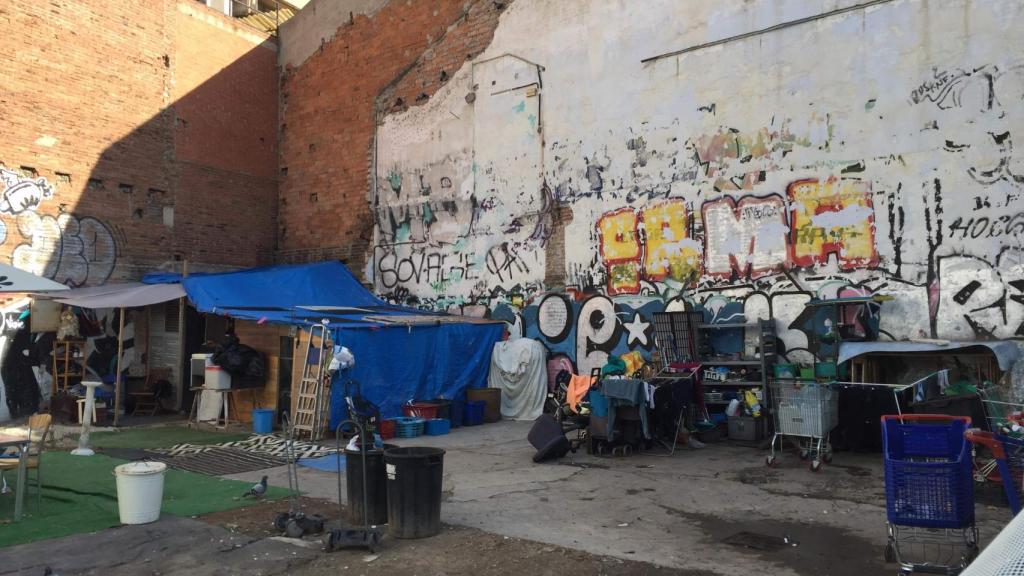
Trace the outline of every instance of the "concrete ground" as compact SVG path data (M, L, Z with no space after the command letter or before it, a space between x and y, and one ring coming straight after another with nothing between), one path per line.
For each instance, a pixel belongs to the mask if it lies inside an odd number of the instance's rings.
M727 443L712 444L701 450L682 450L670 457L645 454L619 458L590 456L580 452L553 463L533 464L533 449L525 439L532 423L507 421L478 427L454 429L449 435L395 441L402 446L433 446L445 449L443 522L472 527L497 534L674 568L722 574L739 574L757 570L779 575L813 574L856 575L895 572L881 560L886 540L884 485L880 454L836 453L833 464L813 474L791 449L782 455L776 468L765 467L765 451ZM337 500L336 475L301 467L301 489L311 496ZM983 542L987 542L1009 518L1007 510L977 506ZM284 467L229 477L254 481L267 472L273 485L288 485ZM790 545L776 549L774 538L782 538Z
M0 574L42 574L49 565L55 574L301 574L313 576L338 573L338 565L360 574L474 574L564 573L725 575L755 573L834 576L895 573L895 566L882 561L886 538L883 476L879 454L836 453L834 463L815 474L788 448L776 468L764 466L765 450L724 442L665 456L664 450L628 457L597 457L579 453L551 463L533 464L533 449L525 439L532 423L508 421L476 427L455 429L450 435L394 441L402 446L435 446L445 449L442 518L450 526L439 536L425 540L386 541L376 556L358 552L324 555L315 541L295 543L241 530L242 512L228 522L163 517L160 522L8 548L0 556ZM331 473L300 467L301 490L309 496L337 502L337 476ZM984 544L1010 519L1006 508L976 506ZM285 466L228 477L253 482L266 473L273 485L288 486ZM269 523L272 510L261 508L248 511L249 522Z

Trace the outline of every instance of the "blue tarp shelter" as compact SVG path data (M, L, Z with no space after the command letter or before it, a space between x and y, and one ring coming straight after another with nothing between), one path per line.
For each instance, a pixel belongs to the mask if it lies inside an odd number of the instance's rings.
M488 322L387 304L362 286L344 265L338 262L320 262L311 264L274 266L219 274L198 274L183 278L174 274L152 274L143 279L146 284L181 283L197 311L247 320L308 327L326 318L335 343L348 347L356 358L355 367L336 376L331 389L331 427L346 416L344 396L357 382L363 396L378 406L385 417L400 415L400 406L411 399L461 398L466 388L485 387L493 344L501 339L504 328L502 323Z

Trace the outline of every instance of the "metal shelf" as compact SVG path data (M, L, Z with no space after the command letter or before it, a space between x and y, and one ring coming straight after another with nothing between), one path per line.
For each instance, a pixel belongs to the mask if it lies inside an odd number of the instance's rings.
M750 365L755 366L759 366L763 362L759 359L741 360L725 360L717 361L710 359L700 361L702 365L738 366Z
M717 323L713 324L700 324L698 328L705 329L727 329L750 328L757 327L759 323Z
M718 386L765 386L760 380L756 381L709 381L705 380L703 384L705 388L712 388Z

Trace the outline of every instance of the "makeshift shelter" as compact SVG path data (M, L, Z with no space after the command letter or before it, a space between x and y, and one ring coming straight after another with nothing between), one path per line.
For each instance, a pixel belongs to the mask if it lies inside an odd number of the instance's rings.
M127 308L143 307L183 298L185 293L181 286L173 284L151 285L140 283L123 283L68 290L51 296L52 300L65 305L88 309L119 309L119 326L117 334L118 339L115 375L114 426L118 424L124 384L123 379L123 362L125 338L125 312Z
M307 328L326 319L335 344L349 347L356 359L355 366L336 377L331 389L331 426L335 426L346 413L344 396L357 382L361 394L379 407L384 416L400 415L400 406L411 399L456 398L468 387L485 387L493 344L501 339L504 329L503 323L450 315L391 305L376 297L360 284L344 265L338 262L322 262L313 264L276 266L217 274L196 274L184 278L171 274L153 274L143 279L143 283L162 284L180 282L197 311L267 324L280 324Z

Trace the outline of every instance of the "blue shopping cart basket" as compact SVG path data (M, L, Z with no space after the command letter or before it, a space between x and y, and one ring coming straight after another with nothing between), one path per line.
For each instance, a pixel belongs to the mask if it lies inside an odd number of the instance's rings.
M962 528L974 526L974 511L972 464L970 446L964 435L970 424L970 417L958 416L917 414L913 415L887 415L882 417L887 515L890 524L926 528Z

